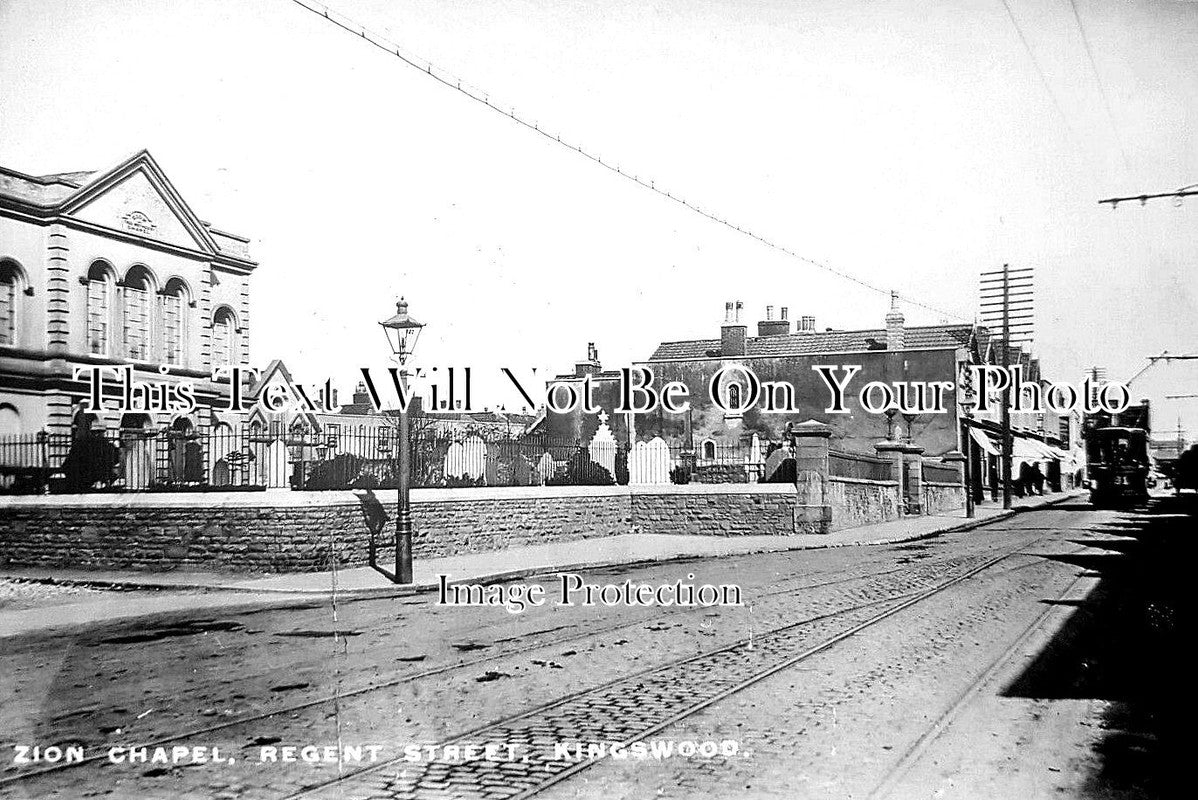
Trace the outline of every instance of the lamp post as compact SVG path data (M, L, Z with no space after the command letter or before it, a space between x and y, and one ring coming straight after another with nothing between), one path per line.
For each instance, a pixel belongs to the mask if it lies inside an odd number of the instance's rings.
M398 493L396 525L396 560L394 578L394 583L407 584L413 583L412 550L412 531L409 496L410 484L411 451L409 414L406 405L401 401L398 417L399 424L397 449L398 457L397 475ZM388 343L399 365L399 382L406 396L407 390L405 363L413 352L423 325L408 315L406 301L402 296L396 305L397 313L392 317L379 323L387 337Z

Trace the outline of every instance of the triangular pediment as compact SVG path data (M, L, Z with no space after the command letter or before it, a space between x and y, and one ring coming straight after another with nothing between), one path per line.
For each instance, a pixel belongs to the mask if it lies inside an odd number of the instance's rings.
M210 235L184 202L150 156L143 151L112 170L92 180L64 203L63 211L74 218L110 229L191 250L212 253L215 249Z

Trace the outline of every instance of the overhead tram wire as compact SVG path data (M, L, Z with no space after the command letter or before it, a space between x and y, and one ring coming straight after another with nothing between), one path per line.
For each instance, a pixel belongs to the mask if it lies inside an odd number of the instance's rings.
M1092 49L1077 7L1076 0L1069 0L1070 5L1095 82L1102 98L1107 117L1122 158L1125 170L1130 171L1130 164L1117 126L1114 118L1107 91L1098 72Z
M1044 89L1061 119L1071 138L1077 139L1076 134L1067 117L1060 103L1034 53L1010 5L1008 0L1000 0L1015 31L1027 54L1030 61L1037 74Z
M787 247L704 209L670 191L657 187L656 181L627 171L621 167L547 130L537 122L531 122L516 113L515 108L492 101L490 93L435 65L430 61L405 51L394 42L373 32L346 16L312 0L290 0L295 4L395 57L434 80L547 139L591 161L607 170L734 232L750 238L771 249L887 297L896 296L899 301L950 318L968 321L968 317L930 305L872 283L821 261L802 255Z

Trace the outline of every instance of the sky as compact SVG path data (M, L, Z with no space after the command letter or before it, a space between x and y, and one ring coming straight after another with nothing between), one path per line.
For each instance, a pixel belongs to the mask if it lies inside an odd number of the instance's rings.
M1002 0L735 0L575 3L546 0L331 0L328 4L549 131L803 256L969 321L977 311L977 273L1010 265L1036 268L1037 352L1049 377L1070 381L1098 363L1117 381L1137 373L1151 353L1198 351L1198 199L1104 206L1099 198L1174 189L1198 180L1198 3L1181 0L1076 1L1080 29L1069 0L1006 0L1029 45L1026 50ZM594 340L607 368L646 358L660 341L717 336L725 301L741 300L751 326L768 304L815 316L818 328L881 327L888 297L713 223L518 125L287 0L0 0L0 164L31 174L107 168L137 150L148 148L201 218L253 240L252 349L256 361L282 358L302 380L353 385L358 366L386 364L387 349L377 325L401 293L425 328L419 362L476 367L484 400L501 403L497 366L566 372ZM1135 382L1174 428L1176 414L1198 436L1198 403L1164 396L1198 392L1198 361L1156 365ZM918 306L904 306L909 325L954 319Z

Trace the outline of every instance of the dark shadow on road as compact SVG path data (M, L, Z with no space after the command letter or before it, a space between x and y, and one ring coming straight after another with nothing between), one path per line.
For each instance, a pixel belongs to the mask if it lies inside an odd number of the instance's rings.
M1113 551L1119 553L1131 553L1139 544L1139 540L1133 538L1115 539L1103 539L1087 538L1085 539L1069 539L1068 541L1075 544L1098 549Z
M1175 514L1168 499L1155 502L1151 513L1127 512L1115 522L1094 527L1092 533L1128 537L1135 541L1085 538L1075 542L1104 551L1053 555L1048 558L1079 566L1102 577L1085 601L1043 600L1047 604L1076 606L1077 610L1037 657L1004 691L1004 696L1039 699L1093 699L1109 701L1100 724L1105 731L1096 752L1101 768L1086 781L1086 796L1104 798L1161 798L1188 795L1189 723L1182 711L1182 699L1192 695L1192 677L1183 642L1188 617L1187 588L1193 581L1195 546L1191 518Z

